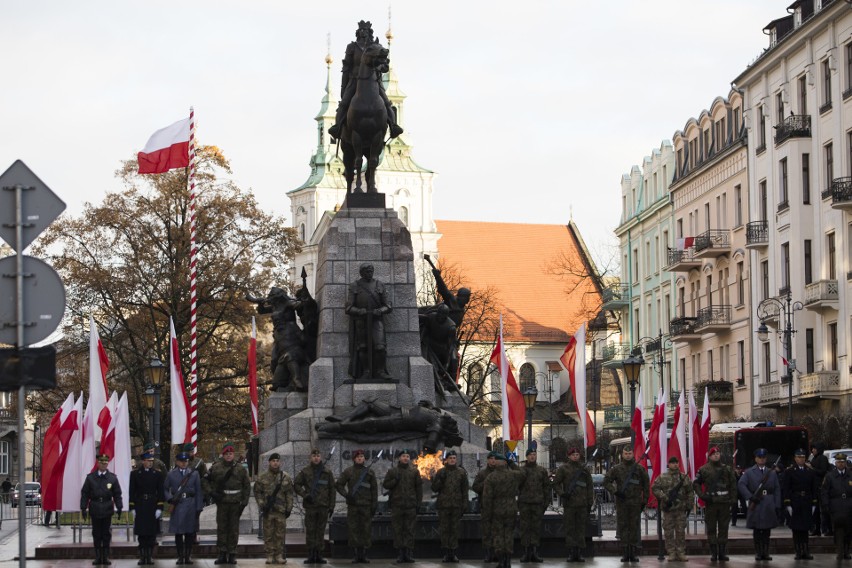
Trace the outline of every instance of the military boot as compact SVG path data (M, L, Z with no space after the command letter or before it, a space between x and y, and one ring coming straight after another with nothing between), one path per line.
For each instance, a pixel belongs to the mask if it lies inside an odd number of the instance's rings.
M811 560L814 558L809 549L809 542L805 540L802 544L802 559L807 560Z
M307 556L303 562L305 564L309 564L313 563L314 553L313 549L308 549L308 553Z
M628 544L624 549L624 553L620 560L621 562L626 563L630 561L630 547Z
M228 559L227 557L227 553L223 551L219 551L217 558L214 562L214 564L219 565L227 564Z
M448 562L453 563L458 563L459 559L456 554L454 549L448 549Z
M145 551L145 547L141 545L138 546L139 556L139 561L138 559L137 565L144 565L146 562Z
M93 565L100 565L101 563L101 551L100 547L96 547L95 550L95 558L92 562Z
M494 562L495 560L493 552L493 549L489 547L486 547L485 552L484 562L487 563Z
M718 544L718 559L721 561L729 561L730 559L727 555L727 545L726 543L724 544Z
M800 542L794 542L794 549L795 553L794 558L796 560L801 560L802 558L802 546Z
M237 564L236 555L235 553L229 553L228 556L228 564L235 565Z
M763 535L763 559L770 562L773 558L769 555L770 543L770 530L764 530Z
M318 547L315 551L314 563L319 564L328 564L327 560L322 557L322 549Z
M184 551L184 545L182 544L177 544L176 542L176 547L178 559L177 558L176 564L185 564Z
M361 547L361 550L360 563L369 564L370 562L366 555L367 548L365 547Z
M711 562L715 562L719 559L719 555L718 551L719 549L718 545L714 544L710 544L711 555L711 559L710 557Z
M266 556L266 564L275 564L278 562L276 562L274 553L269 552Z
M415 559L413 557L413 549L409 548L403 550L405 550L405 563L415 563Z
M754 530L753 535L753 544L755 551L755 560L762 560L761 544L761 540L758 535L756 530Z
M568 554L566 560L566 562L570 563L575 561L575 547L568 547Z
M191 556L192 554L193 544L192 540L186 540L184 547L184 564L190 565L194 564Z
M107 545L102 548L102 551L101 564L105 565L109 565L112 563L109 559L110 549L109 545Z
M351 562L351 563L356 564L360 562L360 550L359 546L354 548L353 558Z
M405 549L403 548L399 548L398 552L398 556L396 560L396 563L400 564L406 562L406 558Z
M524 553L521 558L519 562L524 563L531 562L531 546L525 546L524 549ZM501 558L501 563L502 561L502 556Z
M582 547L574 547L574 561L577 562L584 562L586 561L583 555L582 554Z
M630 546L629 549L630 553L630 557L629 558L630 562L639 562L638 553L638 546Z
M543 562L543 558L542 558L538 555L537 548L539 547L533 546L530 549L530 560L528 561L535 563L541 563Z

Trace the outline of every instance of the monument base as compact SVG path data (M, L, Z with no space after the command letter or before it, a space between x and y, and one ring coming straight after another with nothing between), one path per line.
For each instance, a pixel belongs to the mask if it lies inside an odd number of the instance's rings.
M343 206L344 208L355 209L353 208L376 209L386 209L386 201L384 193L347 193Z

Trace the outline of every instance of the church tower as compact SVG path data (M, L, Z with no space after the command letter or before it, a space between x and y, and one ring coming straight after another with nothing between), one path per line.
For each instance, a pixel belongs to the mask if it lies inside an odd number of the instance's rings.
M332 85L332 57L330 52L326 55L327 77L325 91L319 111L315 118L317 122L317 145L309 163L311 170L307 181L298 188L288 192L293 225L305 244L301 253L296 256L291 271L292 282L297 282L303 266L307 272L309 289L314 290L314 273L317 261L317 247L334 214L340 207L346 195L346 183L343 173L342 153L337 152L337 145L332 145L328 130L334 122L339 99ZM399 137L388 142L383 152L376 176L377 189L386 195L387 206L397 211L399 217L411 233L415 264L419 264L424 253L437 257L437 242L440 237L433 218L432 199L434 172L419 165L413 160L409 134L408 130ZM391 63L388 73L384 74L383 81L387 95L396 111L398 123L406 129L404 109L406 95L400 88L395 70ZM386 34L389 48L393 37L390 28Z

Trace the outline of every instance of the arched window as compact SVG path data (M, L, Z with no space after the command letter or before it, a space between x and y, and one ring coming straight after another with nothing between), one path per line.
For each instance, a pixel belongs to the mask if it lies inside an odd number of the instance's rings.
M408 208L402 205L399 209L399 215L400 219L406 227L409 223L409 219Z
M299 238L303 241L307 240L306 239L306 228L304 223L299 224Z
M520 383L519 387L522 393L531 387L535 387L535 370L532 364L528 363L524 363L520 369Z

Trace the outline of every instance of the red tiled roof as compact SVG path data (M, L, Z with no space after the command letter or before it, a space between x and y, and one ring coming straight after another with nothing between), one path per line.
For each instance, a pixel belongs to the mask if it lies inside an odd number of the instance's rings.
M458 268L467 286L475 293L477 288L496 287L505 310L504 315L504 338L506 342L566 342L582 322L593 318L600 305L600 295L591 278L575 276L567 277L548 273L548 269L561 253L573 260L576 266L586 266L580 246L567 225L552 225L436 220L437 229L442 235L437 244L441 261Z

